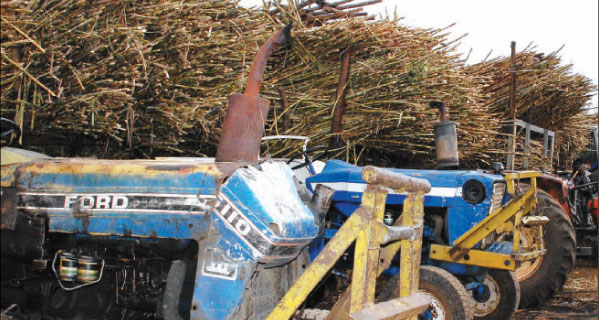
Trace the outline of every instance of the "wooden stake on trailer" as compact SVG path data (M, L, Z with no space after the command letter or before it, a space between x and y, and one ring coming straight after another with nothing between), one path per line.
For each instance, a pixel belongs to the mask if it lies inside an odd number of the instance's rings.
M516 81L516 65L515 67L516 56L515 52L516 46L516 42L512 40L511 45L511 78L509 94L509 104L511 124L512 128L511 129L512 134L509 138L509 151L507 157L507 169L514 170L515 155L516 149L516 136L515 113L515 103Z
M331 131L333 135L332 135L329 146L330 149L333 149L339 146L339 134L342 129L342 124L343 110L345 103L345 96L346 88L348 83L350 70L350 66L351 46L342 53L341 59L340 74L337 88L336 93L336 98L334 107L334 111L332 121L332 127Z
M515 103L516 81L516 68L515 63L516 65L516 42L512 40L511 45L511 82L509 94L509 98L510 116L512 120L515 120Z

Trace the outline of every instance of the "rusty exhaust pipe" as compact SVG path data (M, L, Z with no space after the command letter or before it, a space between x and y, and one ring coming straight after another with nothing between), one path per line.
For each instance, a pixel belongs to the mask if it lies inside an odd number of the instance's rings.
M257 161L259 155L262 135L269 110L270 102L266 99L259 97L260 86L263 76L266 63L276 46L285 44L290 39L291 23L272 35L260 49L255 58L248 77L248 82L243 94L234 94L229 99L227 112L217 150L216 162L248 162Z

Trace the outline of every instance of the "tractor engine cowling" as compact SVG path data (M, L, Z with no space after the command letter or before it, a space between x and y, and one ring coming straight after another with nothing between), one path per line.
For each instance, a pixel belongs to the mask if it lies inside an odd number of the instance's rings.
M300 198L290 169L284 164L265 162L260 164L218 163L183 160L138 160L124 161L81 159L44 159L36 161L3 166L2 197L2 303L4 308L16 303L23 314L66 315L91 319L98 314L125 314L124 319L182 316L217 319L260 318L269 308L259 308L257 303L276 302L299 275L308 262L303 250L320 232L314 215ZM247 288L252 288L251 300Z

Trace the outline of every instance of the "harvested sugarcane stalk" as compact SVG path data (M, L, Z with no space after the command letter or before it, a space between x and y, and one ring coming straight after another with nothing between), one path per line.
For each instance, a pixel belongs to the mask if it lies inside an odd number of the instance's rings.
M270 7L246 9L229 0L198 1L193 3L170 0L137 3L109 0L99 3L67 2L34 0L4 7L1 24L3 57L0 61L1 114L22 124L25 136L53 137L66 143L32 145L33 149L58 156L70 154L69 146L83 140L76 155L120 158L174 155L214 155L229 94L243 91L252 58L269 33L290 22L295 24L291 46L275 52L267 67L260 95L272 101L273 115L269 117L264 134L308 135L314 145L330 143L341 50L352 46L352 67L347 81L344 116L339 134L340 149L330 154L358 164L378 161L380 165L434 167L433 126L438 115L427 107L430 100L443 100L449 108L449 118L457 122L461 163L469 167L482 167L505 158L500 122L506 115L508 65L505 58L497 58L468 67L454 48L461 37L451 39L448 29L427 29L407 27L392 18L368 22L361 8L376 1L361 2L346 0L327 2L311 0L283 5L275 0ZM581 140L577 131L561 131L561 125L578 117L595 89L587 78L571 74L570 67L561 65L557 55L536 57L537 53L525 51L518 54L516 105L518 118L545 126L557 132L557 153L571 152ZM286 157L299 149L289 142L268 149L271 157ZM530 162L546 166L534 143Z

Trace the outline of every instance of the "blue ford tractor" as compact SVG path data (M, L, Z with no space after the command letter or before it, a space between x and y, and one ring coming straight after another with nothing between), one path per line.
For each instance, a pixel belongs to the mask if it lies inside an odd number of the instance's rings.
M253 64L244 94L233 95L230 99L216 159L105 160L78 158L55 158L17 148L3 147L1 151L1 297L2 319L232 319L290 319L302 301L294 292L301 289L307 295L336 260L330 258L334 252L341 256L346 248L334 248L317 263L310 264L307 248L323 227L320 217L327 213L331 192L324 189L308 199L300 194L291 169L284 163L257 160L269 102L258 95L264 66L274 47L289 38L289 25L271 37L260 50ZM349 246L362 224L382 233L400 231L386 237L386 242L411 241L420 245L421 231L418 227L382 228L383 211L364 207L348 228L348 238L336 237ZM393 314L408 317L419 314L429 306L429 299L416 291L416 286L408 282L409 293L398 300L411 302L394 306ZM380 308L373 305L374 293L351 299L356 319L369 319ZM12 121L2 118L2 140L19 133L19 127ZM422 179L406 178L408 182L420 184L419 200L430 185ZM360 243L377 246L382 239L366 236ZM361 257L368 263L377 263L377 257L365 254ZM372 186L393 185L374 177ZM365 271L362 279L374 284L376 279ZM400 178L374 170L377 176ZM286 296L294 302L277 303ZM410 269L419 270L415 260ZM416 217L423 217L422 209Z
M573 227L566 213L552 196L535 186L537 181L548 182L539 172L506 172L499 163L493 165L491 170L453 170L458 164L455 124L445 119L444 105L435 102L431 105L442 110L442 121L436 124L435 130L438 170L390 169L391 171L428 180L433 188L424 196L425 218L420 286L432 296L434 303L424 318L443 319L509 319L519 306L528 307L543 303L564 285L574 264L575 254L575 237ZM304 151L304 163L295 168L311 192L320 184L335 190L331 207L325 218L325 227L319 238L310 244L311 257L315 256L359 205L366 185L360 174L362 168L339 160L330 160L320 169ZM392 226L401 215L405 197L404 193L390 191L387 199L385 223ZM378 291L382 300L397 296L398 269L392 267L385 272L394 278ZM339 264L333 274L344 276L343 271L348 269L347 265Z

